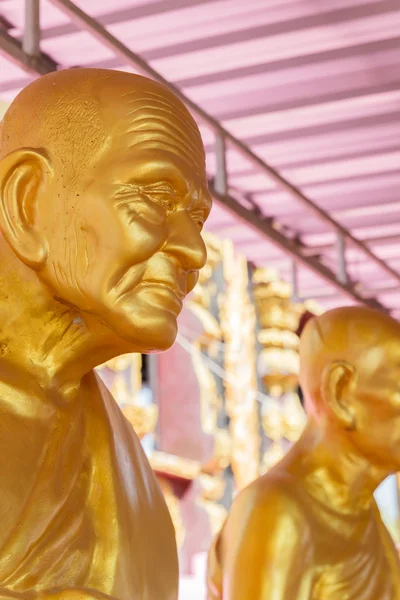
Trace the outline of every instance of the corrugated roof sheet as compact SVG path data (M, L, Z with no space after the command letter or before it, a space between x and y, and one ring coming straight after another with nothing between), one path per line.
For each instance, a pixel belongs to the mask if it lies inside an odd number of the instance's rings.
M96 0L81 0L74 3L102 24L114 35L210 114L359 239L365 240L378 257L400 273L400 5L399 0L277 0L114 0L110 3ZM283 226L286 235L300 240L331 269L336 270L335 234L331 227L283 191L233 148L228 150L229 193L256 207L262 215ZM41 0L41 49L62 67L95 66L132 70L105 45L88 31L83 31L52 2ZM292 262L286 255L221 205L217 203L207 228L221 236L234 238L237 248L258 264L279 268L284 277L291 277ZM396 315L400 316L400 283L356 248L350 247L347 252L349 275L357 282L362 293L376 297ZM325 307L348 301L314 273L302 267L297 271L300 296L317 297ZM0 100L9 101L33 78L4 55L0 57ZM3 28L14 38L21 38L24 26L24 2L20 0L3 0L0 5ZM210 176L215 173L214 133L200 122L207 151Z

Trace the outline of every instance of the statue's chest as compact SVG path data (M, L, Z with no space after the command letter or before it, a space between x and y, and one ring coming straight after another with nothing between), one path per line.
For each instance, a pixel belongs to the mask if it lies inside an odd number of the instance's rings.
M337 544L329 548L320 549L319 556L321 560L318 569L318 574L315 580L314 592L311 600L400 600L400 573L394 546L390 540L386 545L378 536L373 536L369 543L359 544L348 543L343 545ZM318 548L315 553L318 557Z
M350 561L345 564L329 565L324 567L322 572L317 579L313 591L312 600L398 600L400 597L395 589L395 584L393 580L396 576L386 564L386 570L382 565L377 568L372 561Z
M3 518L0 534L0 584L17 591L78 587L96 589L120 600L139 598L143 600L169 600L177 596L177 570L174 535L168 512L153 473L137 439L112 399L100 393L95 382L84 390L85 394L76 405L76 411L53 411L49 415L27 414L16 415L2 409L0 397L0 514Z
M88 418L86 437L87 448L92 459L91 480L87 501L94 533L95 543L90 570L85 582L86 587L97 589L121 600L136 598L143 600L174 600L177 596L177 569L175 538L172 523L160 489L138 439L108 392L102 390L100 403L96 405L94 399L96 395L92 393L91 412Z
M82 447L84 428L79 416L73 421L64 413L53 413L44 418L39 415L19 415L4 411L0 419L0 512L3 516L3 525L0 534L0 580L12 589L21 590L28 589L39 580L44 588L56 579L62 584L71 578L80 579L88 568L88 563L85 559L93 545L93 532L90 519L85 510L85 502L90 484L90 474L85 463Z

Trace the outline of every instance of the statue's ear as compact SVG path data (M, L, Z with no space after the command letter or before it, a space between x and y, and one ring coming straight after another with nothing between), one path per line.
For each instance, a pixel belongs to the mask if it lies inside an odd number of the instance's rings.
M326 407L335 417L338 423L346 430L355 430L356 422L354 408L351 401L352 396L351 389L354 382L355 374L354 368L345 361L334 361L325 368L322 379L321 392L322 399Z
M40 269L47 257L47 242L37 229L36 217L38 199L43 192L44 188L49 182L53 173L49 160L43 152L28 148L22 148L7 155L0 162L0 228L5 238L19 258L26 264L34 269Z

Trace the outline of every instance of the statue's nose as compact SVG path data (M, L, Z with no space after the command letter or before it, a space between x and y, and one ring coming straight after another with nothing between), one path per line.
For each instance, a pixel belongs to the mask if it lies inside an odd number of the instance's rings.
M169 218L169 234L167 242L165 246L165 251L178 259L182 268L187 271L196 271L201 269L205 264L207 256L205 245L199 230L186 211L178 211L171 214Z

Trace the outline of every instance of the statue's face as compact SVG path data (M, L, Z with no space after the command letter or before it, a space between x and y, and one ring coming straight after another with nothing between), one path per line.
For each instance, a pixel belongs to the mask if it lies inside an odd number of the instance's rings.
M364 353L356 370L354 381L354 388L353 408L355 415L355 431L350 433L351 438L362 453L374 465L381 466L392 472L400 470L400 326L393 321L393 330L382 336L381 344L372 347Z
M132 145L132 133L113 138L98 160L88 167L84 180L64 198L65 216L61 214L49 242L48 265L42 275L62 301L74 305L83 313L93 314L116 336L132 345L132 349L145 352L166 349L174 342L183 299L196 286L199 270L205 265L206 249L200 233L211 207L204 169L196 159L182 151L176 143L172 134L161 143L138 142ZM58 191L62 195L62 177Z

